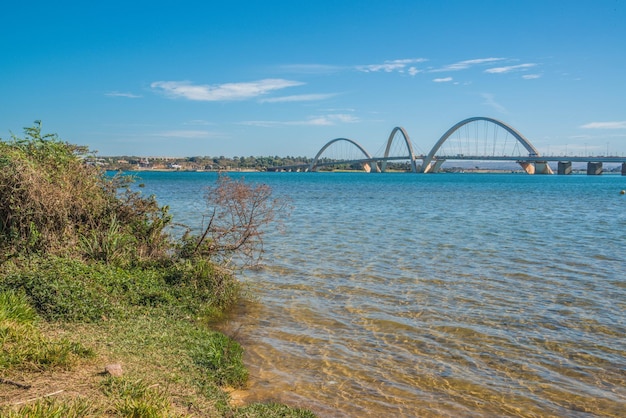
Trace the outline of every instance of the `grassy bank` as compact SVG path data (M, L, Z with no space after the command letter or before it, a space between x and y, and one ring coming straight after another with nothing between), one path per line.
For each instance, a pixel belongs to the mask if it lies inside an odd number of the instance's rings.
M153 198L130 192L127 179L109 178L88 163L87 150L60 141L55 135L42 135L40 123L25 131L26 137L0 141L0 417L77 417L108 416L131 417L312 417L312 412L273 403L244 405L233 400L232 394L246 389L248 374L242 360L243 349L236 341L207 327L208 322L228 311L242 296L242 287L233 272L225 267L234 254L252 258L259 249L260 227L272 220L277 207L267 188L253 187L226 179L208 192L212 215L208 228L197 235L189 234L176 241L166 232L171 220L166 207L160 207Z
M231 402L230 392L246 388L247 372L242 362L243 348L235 341L206 327L207 313L193 297L194 288L169 284L161 269L126 269L112 268L101 263L93 265L62 259L47 259L32 263L29 267L9 267L0 280L0 371L2 390L0 394L0 416L130 416L134 417L213 416L251 417L256 416L284 416L301 417L314 416L308 412L276 404L244 406ZM105 367L111 364L121 364L122 374L117 377L105 372Z

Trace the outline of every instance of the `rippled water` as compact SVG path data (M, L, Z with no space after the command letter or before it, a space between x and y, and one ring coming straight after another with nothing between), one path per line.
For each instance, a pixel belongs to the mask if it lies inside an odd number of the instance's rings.
M441 174L433 175L389 174L258 173L245 175L248 180L269 183L277 194L290 197L294 208L283 233L271 230L265 241L265 269L245 273L257 299L247 303L222 327L244 344L252 378L247 400L274 400L306 407L325 417L398 416L527 416L625 416L626 403L626 197L618 192L626 187L625 176L558 176ZM203 187L216 177L208 173L143 173L146 193L155 193L161 204L170 204L177 220L198 225Z

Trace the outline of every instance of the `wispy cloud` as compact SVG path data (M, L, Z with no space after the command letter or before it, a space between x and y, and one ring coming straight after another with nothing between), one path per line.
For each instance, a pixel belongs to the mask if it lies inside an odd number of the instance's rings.
M338 123L355 123L359 121L359 118L353 115L345 114L332 114L328 115L322 116L308 120L306 124L313 125L334 125Z
M303 85L304 83L296 81L281 79L265 79L252 82L229 83L214 85L195 85L188 81L159 81L151 83L151 88L172 98L182 98L197 101L219 101L242 100L258 97L273 91L291 87Z
M357 65L356 70L363 72L385 72L389 73L394 72L406 72L412 75L414 75L422 71L410 64L416 64L426 62L428 59L420 58L414 58L412 59L407 59L389 60L379 64Z
M112 97L116 97L135 98L140 98L143 96L137 94L121 92L115 91L111 91L113 92L109 92L105 93L105 96Z
M528 79L526 80L535 79L541 78L541 74L526 74L521 77L524 79Z
M410 66L407 72L412 76L414 76L419 73L423 71L413 66Z
M359 121L359 118L348 114L331 114L312 117L306 120L298 121L249 121L241 122L241 124L251 126L265 127L288 126L330 126L342 123L355 123Z
M274 103L291 102L314 101L324 100L333 97L337 95L337 93L329 93L327 94L311 94L295 95L263 99L259 100L262 103Z
M444 78L437 78L433 79L433 82L439 83L450 82L454 79L451 77L446 77Z
M505 58L490 57L486 58L473 59L461 61L451 64L445 66L437 69L430 70L430 72L441 72L456 71L465 70L478 65L482 65L500 61L505 60Z
M612 122L593 122L582 125L580 128L591 129L626 129L626 121L614 121Z
M538 64L532 63L524 63L526 64L521 64L509 66L490 68L485 70L484 72L494 74L499 74L512 72L517 71L524 71L528 69L536 66Z
M482 93L481 96L485 99L484 104L491 107L495 110L500 113L508 113L508 112L505 107L496 101L494 95L489 93Z

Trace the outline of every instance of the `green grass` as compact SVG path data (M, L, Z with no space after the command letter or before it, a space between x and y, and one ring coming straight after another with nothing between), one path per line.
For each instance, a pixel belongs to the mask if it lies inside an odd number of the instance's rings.
M53 399L47 399L45 400L39 400L31 404L22 406L17 409L4 409L0 408L3 417L10 418L74 418L85 417L104 416L104 414L100 414L88 400L84 399L80 399L63 402Z
M200 342L197 346L193 348L192 357L196 365L206 372L210 379L219 386L231 386L237 388L243 388L248 378L248 372L243 363L243 348L235 341L220 333L214 333Z
M37 316L35 312L30 306L23 295L19 295L12 292L5 291L0 293L0 373L6 370L11 369L42 371L57 368L67 369L71 367L78 359L93 356L93 351L78 343L65 338L57 340L46 338L36 325L37 321Z
M108 414L126 417L137 417L150 418L169 417L174 415L171 411L171 407L169 399L157 385L151 387L141 380L132 380L125 378L108 377L101 384L103 393L109 398L114 400L112 407L107 412Z
M238 409L235 415L236 417L245 418L277 417L290 418L314 418L315 416L312 412L304 409L292 408L281 404L273 403L255 403Z
M188 260L172 263L168 266L137 266L124 268L99 262L85 262L73 259L54 257L44 257L4 263L5 274L0 279L0 290L16 290L25 294L31 304L44 319L54 321L94 322L106 319L123 317L139 309L149 309L154 307L188 313L216 314L229 309L240 297L241 285L231 273L203 260L192 263Z

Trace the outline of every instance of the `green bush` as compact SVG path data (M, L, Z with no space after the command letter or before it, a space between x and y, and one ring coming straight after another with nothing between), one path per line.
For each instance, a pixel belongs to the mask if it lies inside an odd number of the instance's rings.
M234 305L240 296L242 289L241 283L236 278L232 272L208 260L201 258L193 258L191 259L184 259L172 265L166 278L168 284L172 286L181 300L191 298L190 303L205 309L209 308L219 312L226 311Z
M163 257L172 245L164 229L171 220L166 207L159 207L154 197L145 198L129 189L131 179L119 176L107 177L105 172L89 162L93 157L86 148L63 142L56 135L42 134L41 124L38 120L33 127L25 128L25 138L12 137L9 141L0 140L0 263L7 258L32 254L45 254L79 256L102 261L126 263L137 260Z

